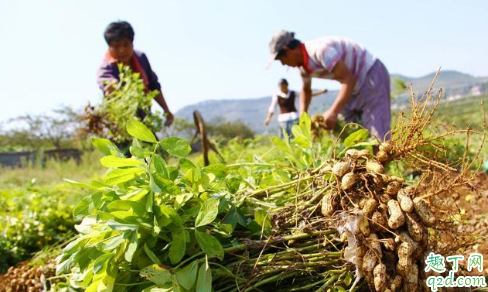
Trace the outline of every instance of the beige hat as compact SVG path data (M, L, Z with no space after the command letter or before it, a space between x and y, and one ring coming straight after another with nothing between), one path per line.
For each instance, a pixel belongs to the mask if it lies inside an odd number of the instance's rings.
M275 60L280 51L286 47L294 38L294 32L290 32L285 30L279 30L274 33L269 43L270 52L271 54L269 62L271 62Z

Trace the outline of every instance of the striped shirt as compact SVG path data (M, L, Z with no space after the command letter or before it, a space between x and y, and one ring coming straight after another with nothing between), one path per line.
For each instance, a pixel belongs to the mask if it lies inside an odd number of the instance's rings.
M361 45L349 39L338 37L323 37L321 38L305 42L302 46L302 50L307 57L304 61L304 66L300 67L302 78L306 80L313 77L327 79L334 79L332 71L339 60L342 60L346 66L353 74L356 78L356 83L352 94L357 94L363 83L369 70L377 59Z

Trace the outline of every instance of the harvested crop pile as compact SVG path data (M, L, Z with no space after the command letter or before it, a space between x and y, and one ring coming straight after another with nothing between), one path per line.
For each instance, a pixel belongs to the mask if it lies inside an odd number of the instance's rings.
M45 265L37 267L30 266L25 263L21 263L16 267L10 267L6 274L0 276L0 291L5 292L36 292L47 291L50 283L46 279L55 275L55 262L53 261Z
M363 128L347 137L342 146L338 141L329 157L319 156L312 142L312 121L305 115L293 130L294 140L271 139L282 155L280 162L271 163L261 160L249 163L198 167L185 157L190 151L189 144L175 136L158 141L141 122L132 119L127 122L127 132L135 138L131 150L132 158L125 158L109 140L94 138L94 145L104 153L101 163L109 169L104 179L88 185L73 183L94 190L75 208L75 215L85 217L77 229L81 234L65 248L58 260L58 274L65 275L68 285L92 291L297 291L413 291L421 291L425 253L449 254L474 243L472 238L452 222L453 213L442 199L453 188L469 185L473 178L469 172L473 162L465 157L452 163L445 159L446 148L442 142L449 135L461 134L474 135L474 131L439 131L431 126L431 119L439 100L427 93L420 101L412 100L412 113L398 118L390 141L379 144L375 155L371 149L376 143L364 140L369 134ZM408 183L403 178L388 174L390 166L398 163L422 172L417 181ZM178 166L171 166L156 152L161 148L179 161ZM443 244L448 235L453 239L448 245Z

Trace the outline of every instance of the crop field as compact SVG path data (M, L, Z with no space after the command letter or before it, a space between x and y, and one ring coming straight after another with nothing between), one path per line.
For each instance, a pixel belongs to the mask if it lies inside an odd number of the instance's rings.
M424 270L430 252L441 256L480 254L488 256L488 177L481 168L488 155L484 139L486 127L480 103L486 96L436 104L436 96L429 95L416 101L395 119L391 141L385 142L370 139L368 131L355 125L346 125L342 131L328 132L317 127L315 117L302 116L292 139L264 136L245 139L235 138L217 145L225 163L214 153L210 152L210 165L205 166L201 153L192 149L187 140L177 137L164 137L158 141L150 129L135 119L121 121L126 129L117 134L131 139L129 155L124 154L108 139L91 137L92 147L84 151L81 161L47 161L46 165L0 169L0 291L182 291L427 291L426 280L435 273ZM458 265L460 275L486 278L486 274L469 269L465 260ZM475 288L463 288L457 291L475 291ZM487 269L487 260L480 264Z

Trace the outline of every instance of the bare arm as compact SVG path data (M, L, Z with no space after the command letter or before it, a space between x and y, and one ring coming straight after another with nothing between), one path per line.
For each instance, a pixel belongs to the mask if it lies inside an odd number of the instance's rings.
M312 83L311 78L308 78L302 77L303 81L303 85L302 90L300 94L300 115L307 112L312 96L312 92L311 87Z
M334 74L334 79L341 83L341 87L337 96L331 108L324 113L324 117L326 125L328 129L332 129L336 125L338 115L347 103L351 97L353 89L356 83L356 79L350 70L346 67L345 63L341 60L339 60L331 72Z
M174 117L166 103L166 102L162 93L161 91L154 99L155 99L157 103L161 106L166 114L166 120L165 124L166 126L170 126L173 123Z
M328 92L328 90L326 89L325 89L315 92L312 93L312 97L314 97L322 94Z
M272 112L268 112L268 114L264 122L266 126L268 126L271 119L274 113Z
M272 116L273 116L275 108L276 107L278 102L278 98L276 94L273 94L271 98L271 102L270 105L268 109L268 114L264 122L267 127L269 123L270 121Z

